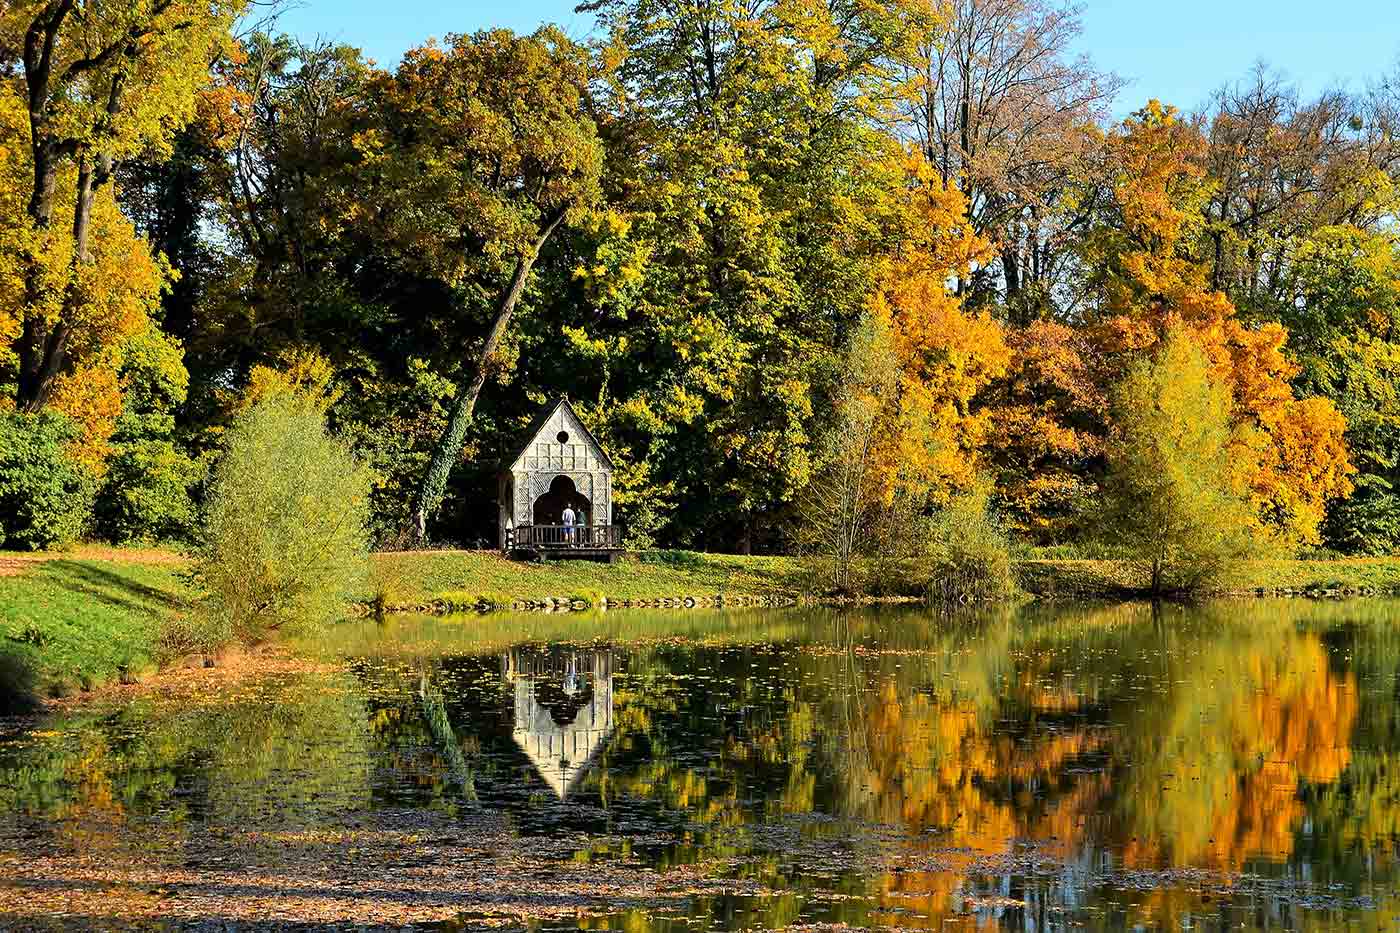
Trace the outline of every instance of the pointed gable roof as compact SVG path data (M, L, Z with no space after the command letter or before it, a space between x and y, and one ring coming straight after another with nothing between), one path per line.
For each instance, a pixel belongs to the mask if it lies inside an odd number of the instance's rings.
M556 738L561 748L555 749L549 737L513 732L512 737L518 747L525 755L538 775L560 800L565 800L579 787L600 756L603 747L611 732L610 726L607 731L586 733L576 737L562 733Z
M562 408L595 450L608 470L613 470L613 463L609 455L576 412L566 396L560 396L537 416L527 430L522 441L502 463L502 469L508 471L526 455L534 444L541 440L540 436L557 412ZM555 441L552 437L544 439L550 442Z

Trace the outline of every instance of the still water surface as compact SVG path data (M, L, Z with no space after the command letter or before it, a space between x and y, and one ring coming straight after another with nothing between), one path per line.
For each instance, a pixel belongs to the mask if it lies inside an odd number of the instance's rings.
M266 678L210 702L173 707L151 701L54 717L0 743L0 809L38 838L51 834L80 847L93 816L197 827L315 826L383 808L505 813L524 848L534 839L565 840L575 862L622 864L663 871L682 866L747 883L746 893L706 895L576 921L591 928L731 930L836 923L882 928L1241 927L1400 930L1400 602L1241 601L1155 611L1149 606L1032 605L952 618L913 611L790 611L409 619L345 624L307 650L348 662L336 669Z

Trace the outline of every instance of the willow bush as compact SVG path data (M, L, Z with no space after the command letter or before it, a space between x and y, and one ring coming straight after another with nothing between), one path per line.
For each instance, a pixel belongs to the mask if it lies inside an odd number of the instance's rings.
M957 495L929 521L929 552L926 564L928 597L934 602L949 603L1004 599L1018 591L1012 564L1010 540L990 508L989 495L984 489Z
M364 584L368 570L367 531L368 471L357 463L346 445L328 434L321 414L291 396L270 398L241 413L230 428L208 492L202 540L196 556L196 578L207 590L211 625L248 645L266 639L271 632L317 625L333 618L343 607L344 600Z

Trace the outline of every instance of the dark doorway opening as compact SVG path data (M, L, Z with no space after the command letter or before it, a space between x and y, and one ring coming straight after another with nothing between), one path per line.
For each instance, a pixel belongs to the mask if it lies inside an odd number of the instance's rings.
M572 480L565 476L557 476L551 483L549 491L536 500L533 507L533 520L535 525L560 525L565 507L572 507L576 515L575 524L591 524L594 520L589 500L578 492Z

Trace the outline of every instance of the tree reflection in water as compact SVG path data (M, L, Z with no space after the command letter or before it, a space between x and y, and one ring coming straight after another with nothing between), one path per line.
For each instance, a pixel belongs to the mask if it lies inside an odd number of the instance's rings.
M452 814L465 805L507 815L522 839L579 840L574 857L666 869L682 863L762 885L769 894L740 904L697 901L689 908L724 926L778 926L798 920L926 928L958 918L994 926L1170 924L1217 919L1250 925L1278 920L1384 926L1392 913L1400 826L1400 606L1382 601L1330 604L1254 601L1155 611L1149 606L1032 605L952 618L909 612L621 615L584 619L411 620L346 627L337 645L351 656L350 672L291 678L193 708L143 702L115 711L54 718L25 742L0 747L0 807L93 851L103 846L101 829L139 820L196 825L329 821L344 813L392 805ZM661 921L644 912L615 922L648 926Z

